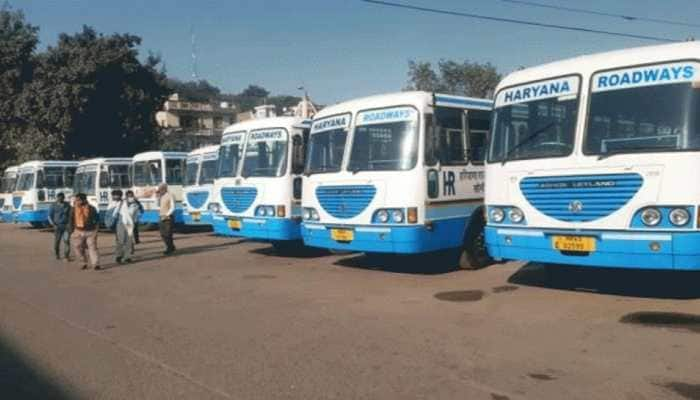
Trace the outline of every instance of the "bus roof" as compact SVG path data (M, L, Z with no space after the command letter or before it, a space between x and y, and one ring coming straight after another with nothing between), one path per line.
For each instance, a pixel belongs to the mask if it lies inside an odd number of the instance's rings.
M666 61L696 59L700 60L700 42L680 42L668 44L638 47L580 56L553 62L517 71L506 76L498 85L497 92L501 88L544 79L550 77L556 77L573 74L581 74L588 75L603 69L611 69L637 65L648 64Z
M208 145L210 146L206 146L198 148L188 153L188 157L205 154L212 153L218 153L220 145Z
M183 159L186 158L187 154L186 152L162 151L150 151L146 152L139 153L134 155L132 161L134 162L138 161L142 161L156 159L163 157L166 158L179 158Z
M258 119L254 119L241 122L228 126L224 131L223 135L233 132L248 131L259 129L278 127L288 128L289 127L295 127L306 128L310 127L310 120L299 117L293 117L284 116L280 117L274 117Z
M358 98L339 103L325 108L315 115L315 120L328 116L350 112L354 112L366 109L379 108L394 105L413 105L421 109L426 105L431 105L434 99L437 105L449 107L464 108L474 108L478 109L491 110L493 106L493 100L435 93L423 91L405 91Z
M72 161L50 160L35 160L33 161L29 161L19 165L19 168L29 168L50 167L77 167L80 163L77 161Z
M4 171L5 173L12 172L17 172L19 170L19 166L17 165L7 167Z
M93 159L88 159L80 161L79 166L94 164L130 164L133 160L130 158L91 158Z

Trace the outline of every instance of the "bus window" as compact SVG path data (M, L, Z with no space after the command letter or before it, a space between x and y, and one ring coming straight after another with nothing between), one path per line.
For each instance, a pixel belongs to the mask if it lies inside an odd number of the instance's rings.
M303 171L305 163L305 141L308 140L308 130L305 130L305 139L300 135L294 135L292 139L292 174L301 174Z
M64 183L64 168L60 167L47 167L42 170L38 170L37 183L37 188L46 188L51 189L62 188L66 186ZM71 178L72 181L72 175Z
M212 159L210 160L203 160L201 165L199 177L199 184L202 185L215 183L214 182L217 172L217 165L218 159Z
M108 166L104 165L101 167L100 178L100 188L128 188L131 186L130 177L130 166L124 165L112 165Z
M469 110L467 117L468 118L469 146L468 154L470 163L479 165L483 164L486 152L487 136L489 131L491 114L489 111L477 110Z
M16 190L21 191L26 191L32 189L34 184L35 176L34 172L25 172L21 173L18 179Z
M170 185L183 185L183 175L185 160L183 159L166 159L166 182Z
M153 160L151 161L142 161L134 163L133 168L133 182L135 186L154 186L160 184L162 181L162 177L161 160Z
M193 186L197 185L197 178L199 167L199 163L195 162L189 162L187 163L186 164L186 180L185 184L188 186Z
M465 117L464 110L448 108L437 107L435 113L439 150L438 152L440 160L443 165L462 165L467 163L468 159L466 130L464 128Z
M67 187L69 188L73 186L74 177L77 169L77 167L66 167L65 170L64 186L62 187Z

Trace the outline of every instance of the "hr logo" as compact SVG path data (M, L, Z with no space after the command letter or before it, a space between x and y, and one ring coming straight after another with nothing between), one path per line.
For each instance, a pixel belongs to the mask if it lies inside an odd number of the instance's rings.
M580 213L583 209L583 205L581 201L575 200L571 202L570 202L568 206L569 211L573 213Z

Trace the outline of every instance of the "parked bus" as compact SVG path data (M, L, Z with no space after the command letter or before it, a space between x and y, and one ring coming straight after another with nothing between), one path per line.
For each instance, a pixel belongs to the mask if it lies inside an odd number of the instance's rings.
M183 206L183 191L185 168L187 153L183 152L173 152L152 151L136 154L132 160L132 185L136 197L144 207L144 212L140 218L140 222L146 224L154 224L159 222L159 208L156 191L157 187L162 183L167 183L169 190L175 201L176 208L173 219L174 223L178 224L183 222L182 214Z
M229 127L223 135L220 152L218 177L215 184L215 192L219 201L210 205L215 214L214 219L215 232L227 236L237 236L270 242L279 250L288 250L293 246L301 244L300 224L301 220L301 176L304 166L304 145L308 137L310 121L297 117L274 117L243 122Z
M17 178L18 166L11 166L6 168L0 181L0 222L11 222L14 218L12 199L12 194L16 185Z
M212 225L212 218L208 207L211 196L211 191L217 172L219 152L219 146L216 145L199 148L189 153L186 160L186 178L184 190L184 199L183 220L186 225Z
M689 42L637 48L584 56L519 71L507 76L497 87L494 125L487 166L486 202L488 210L487 245L494 258L587 266L662 269L700 269L700 215L698 211L700 184L694 174L700 163L700 43Z
M14 209L16 222L30 223L34 227L45 226L48 222L48 210L52 202L54 202L58 193L63 193L68 200L72 195L73 180L78 161L31 161L19 165L17 183L12 195L12 201Z
M483 200L484 180L483 159L493 103L489 100L444 95L425 92L403 92L358 99L325 108L315 116L311 130L303 191L303 239L306 245L337 250L362 251L368 253L413 254L454 249L459 256L459 265L465 268L478 268L490 262L483 240Z
M132 161L132 158L95 158L86 160L80 162L77 169L74 181L73 192L86 194L89 204L93 205L99 212L101 221L104 221L104 215L108 208L111 201L111 192L117 189L124 191L131 189L130 169Z

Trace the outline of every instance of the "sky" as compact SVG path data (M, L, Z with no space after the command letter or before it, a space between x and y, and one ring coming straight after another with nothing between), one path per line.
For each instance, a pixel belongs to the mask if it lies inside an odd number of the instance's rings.
M406 86L408 59L436 62L441 59L466 60L492 63L504 74L516 69L583 54L656 43L650 41L577 32L570 32L426 13L380 6L356 0L196 0L186 1L136 0L8 0L11 7L23 10L29 22L40 27L40 49L55 44L59 33L75 33L88 24L103 33L131 33L142 37L141 54L151 51L162 55L169 76L187 80L192 78L191 29L195 32L198 76L218 86L225 92L238 92L250 84L259 84L275 94L300 94L298 87L303 85L316 103L330 104L356 97L400 90ZM498 0L393 0L401 3L456 11L621 32L665 37L682 40L690 36L700 39L700 28L588 15L521 5ZM585 2L573 0L532 0L543 3L652 18L661 18L700 24L700 8L696 0L589 0Z

